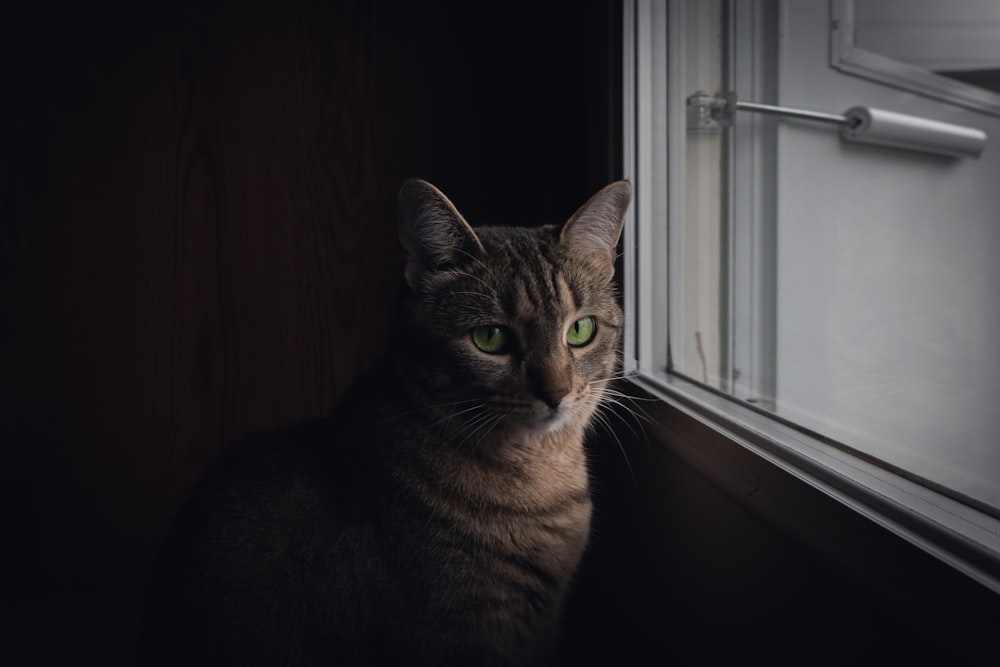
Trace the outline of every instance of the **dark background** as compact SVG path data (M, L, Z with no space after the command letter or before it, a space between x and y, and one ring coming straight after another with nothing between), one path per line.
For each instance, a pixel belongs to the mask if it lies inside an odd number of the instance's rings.
M404 178L420 175L441 187L472 222L531 224L562 221L593 192L620 175L620 2L268 2L146 3L143 8L39 3L0 9L0 304L0 664L133 663L138 609L147 568L178 501L211 460L245 434L326 412L387 344L389 316L402 285L394 218L395 194ZM592 443L596 504L594 537L569 608L569 659L578 664L665 664L669 659L799 661L931 658L972 659L996 627L996 596L853 513L667 408L647 407L663 425L644 435L630 416Z

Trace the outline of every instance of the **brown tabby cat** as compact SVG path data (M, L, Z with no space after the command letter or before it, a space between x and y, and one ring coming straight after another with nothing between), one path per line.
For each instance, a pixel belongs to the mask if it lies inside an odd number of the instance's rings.
M563 226L471 228L448 199L429 183L412 179L400 192L400 231L410 292L387 358L380 369L358 383L329 418L257 438L213 470L182 513L152 583L146 649L151 663L233 665L524 665L542 661L557 628L561 604L587 541L591 511L583 438L615 369L622 317L612 284L616 247L632 191L627 181L613 182L591 198Z

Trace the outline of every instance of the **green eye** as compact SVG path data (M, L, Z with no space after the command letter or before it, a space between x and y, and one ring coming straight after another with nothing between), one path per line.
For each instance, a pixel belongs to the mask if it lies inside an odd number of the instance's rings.
M484 352L495 354L503 352L507 342L507 333L503 328L493 325L486 325L484 326L478 326L472 329L471 336L474 343L478 348Z
M596 323L594 317L588 316L578 320L571 325L566 334L566 340L569 345L576 347L584 346L592 341L596 332Z

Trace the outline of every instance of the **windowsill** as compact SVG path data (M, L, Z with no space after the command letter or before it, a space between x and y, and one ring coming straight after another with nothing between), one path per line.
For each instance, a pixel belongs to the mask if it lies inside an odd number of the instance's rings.
M995 592L1000 592L1000 520L934 490L772 419L767 416L678 376L665 373L647 372L629 377L633 383L753 453L952 566Z

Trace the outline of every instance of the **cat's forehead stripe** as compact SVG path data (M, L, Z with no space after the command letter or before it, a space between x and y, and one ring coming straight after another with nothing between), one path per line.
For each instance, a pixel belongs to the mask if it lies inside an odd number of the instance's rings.
M556 277L561 297L564 303L571 304L574 311L580 310L582 304L578 296L577 292L572 289L563 275L558 275Z
M561 278L558 264L551 258L542 253L538 253L531 257L522 258L522 261L529 262L534 265L532 271L516 271L514 280L515 292L522 298L522 304L526 302L541 313L550 316L554 316L572 301L566 297L568 292ZM511 303L512 307L519 310L518 303Z
M529 282L523 279L518 279L514 286L514 290L517 294L514 300L507 302L511 311L516 310L519 302L528 302L532 307L537 308L542 305L542 300L540 295L533 289Z
M528 298L528 301L537 308L541 307L546 301L547 296L542 288L538 283L538 272L544 269L544 259L540 256L530 257L523 255L522 262L535 264L536 271L514 271L515 266L511 266L511 272L518 276L520 280L521 286ZM516 261L516 255L513 259Z
M496 305L507 318L518 318L524 316L526 307L534 312L536 316L559 319L580 310L587 303L586 277L575 267L567 271L574 263L566 257L557 237L550 230L519 228L487 228L480 234L487 253L482 269L489 276Z

